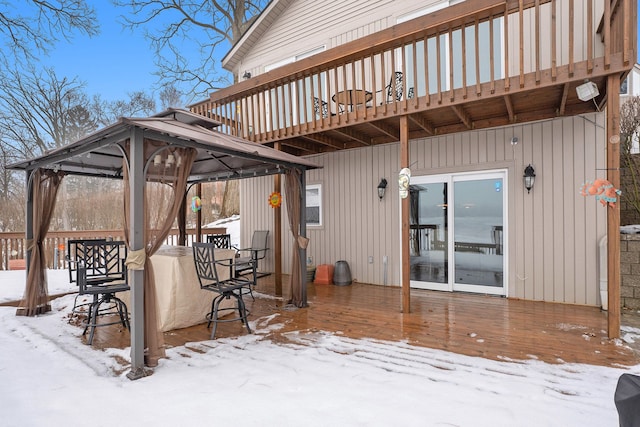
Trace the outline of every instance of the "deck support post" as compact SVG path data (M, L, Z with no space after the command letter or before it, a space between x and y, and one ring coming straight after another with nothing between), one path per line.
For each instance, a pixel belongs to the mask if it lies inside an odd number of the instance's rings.
M618 338L620 334L620 281L621 277L620 270L620 204L618 203L613 206L607 206L607 245L608 263L607 267L608 295L608 338ZM620 74L612 74L607 77L607 125L606 129L607 163L607 180L616 188L620 188L620 140L619 136L620 116L620 102L619 98Z
M402 313L410 313L410 247L409 243L410 235L410 197L401 199L401 222L402 226L401 233L401 264L402 296L401 307ZM409 168L409 153L408 116L404 115L400 117L400 169L405 168Z
M274 279L275 281L275 296L282 296L282 218L282 210L280 206L274 209L274 251L275 275ZM274 175L274 191L280 193L282 192L282 178L281 174ZM281 151L281 142L277 142L273 145L276 150ZM301 209L305 209L303 205Z

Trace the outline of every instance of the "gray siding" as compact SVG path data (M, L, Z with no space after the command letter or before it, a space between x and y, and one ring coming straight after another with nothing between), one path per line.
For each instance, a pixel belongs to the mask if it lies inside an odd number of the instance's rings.
M252 47L251 52L235 72L242 74L246 69L255 76L264 72L264 67L295 56L324 45L328 49L395 25L398 16L420 9L439 2L439 0L431 0L416 2L412 0L344 0L340 1L330 0L319 1L311 0L299 0L293 2L264 36Z
M585 181L605 176L605 114L600 113L513 126L410 141L410 163L413 176L499 169L508 169L508 196L509 276L507 282L508 297L591 305L600 305L597 275L597 243L606 233L606 209L592 197L584 197L578 192ZM307 229L310 240L308 252L316 264L333 264L339 260L347 260L355 281L384 285L383 257L388 256L387 285L399 286L401 281L400 232L400 202L396 182L399 166L399 147L397 143L308 157L324 168L308 172L307 184L320 183L323 187L324 227ZM273 230L273 213L266 200L273 189L273 177L242 181L241 192L242 237L244 244L249 242L252 230L264 228ZM289 272L291 238L283 208L283 272ZM530 163L536 168L536 184L529 195L524 188L522 180L523 169ZM389 181L385 198L379 202L376 187L382 176ZM273 271L273 257L270 253L265 265ZM514 135L520 140L514 147L510 142ZM368 264L368 256L373 256L374 263Z

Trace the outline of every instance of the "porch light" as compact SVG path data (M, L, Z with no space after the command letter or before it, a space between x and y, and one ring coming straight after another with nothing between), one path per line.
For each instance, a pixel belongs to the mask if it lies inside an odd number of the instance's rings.
M535 171L531 164L530 164L525 168L523 177L524 181L524 185L527 190L528 194L530 191L533 187L535 179Z
M580 100L585 102L595 98L599 95L599 91L597 85L593 82L587 80L586 82L580 85L576 88L577 95Z
M380 200L380 202L383 198L386 190L387 184L387 180L384 178L383 177L377 187L378 192L378 196Z
M243 75L243 78L246 79L250 79L251 77L251 73L247 71L245 71Z

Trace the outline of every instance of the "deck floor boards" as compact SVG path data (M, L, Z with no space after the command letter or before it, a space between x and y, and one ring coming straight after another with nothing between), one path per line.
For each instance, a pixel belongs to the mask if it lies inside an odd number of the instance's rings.
M320 285L308 284L309 307L304 309L292 309L273 297L246 298L251 321L277 314L274 318L262 322L258 327L263 328L268 324L282 324L280 328L268 334L268 338L275 341L286 340L285 333L292 331L320 330L342 334L347 337L407 342L414 345L496 360L522 360L535 359L550 363L581 363L606 366L632 366L640 364L640 352L607 337L607 314L598 308L510 299L491 296L417 290L411 291L411 314L400 313L400 288L353 283L349 286ZM164 333L165 346L172 347L208 340L211 331L203 324ZM93 346L100 348L111 347L127 348L130 344L129 333L117 327L97 328ZM218 325L217 338L237 336L247 333L239 321ZM262 278L256 289L261 295L273 296L274 288L272 277Z

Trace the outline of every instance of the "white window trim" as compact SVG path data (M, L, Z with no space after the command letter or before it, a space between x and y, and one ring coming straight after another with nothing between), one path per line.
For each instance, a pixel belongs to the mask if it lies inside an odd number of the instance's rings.
M318 189L318 199L319 217L318 223L309 223L307 220L307 227L324 227L323 218L323 203L322 184L319 183L315 184L307 184L305 190L307 192L311 189ZM308 207L315 207L316 205L309 205L309 197L305 197L306 203L305 209Z

